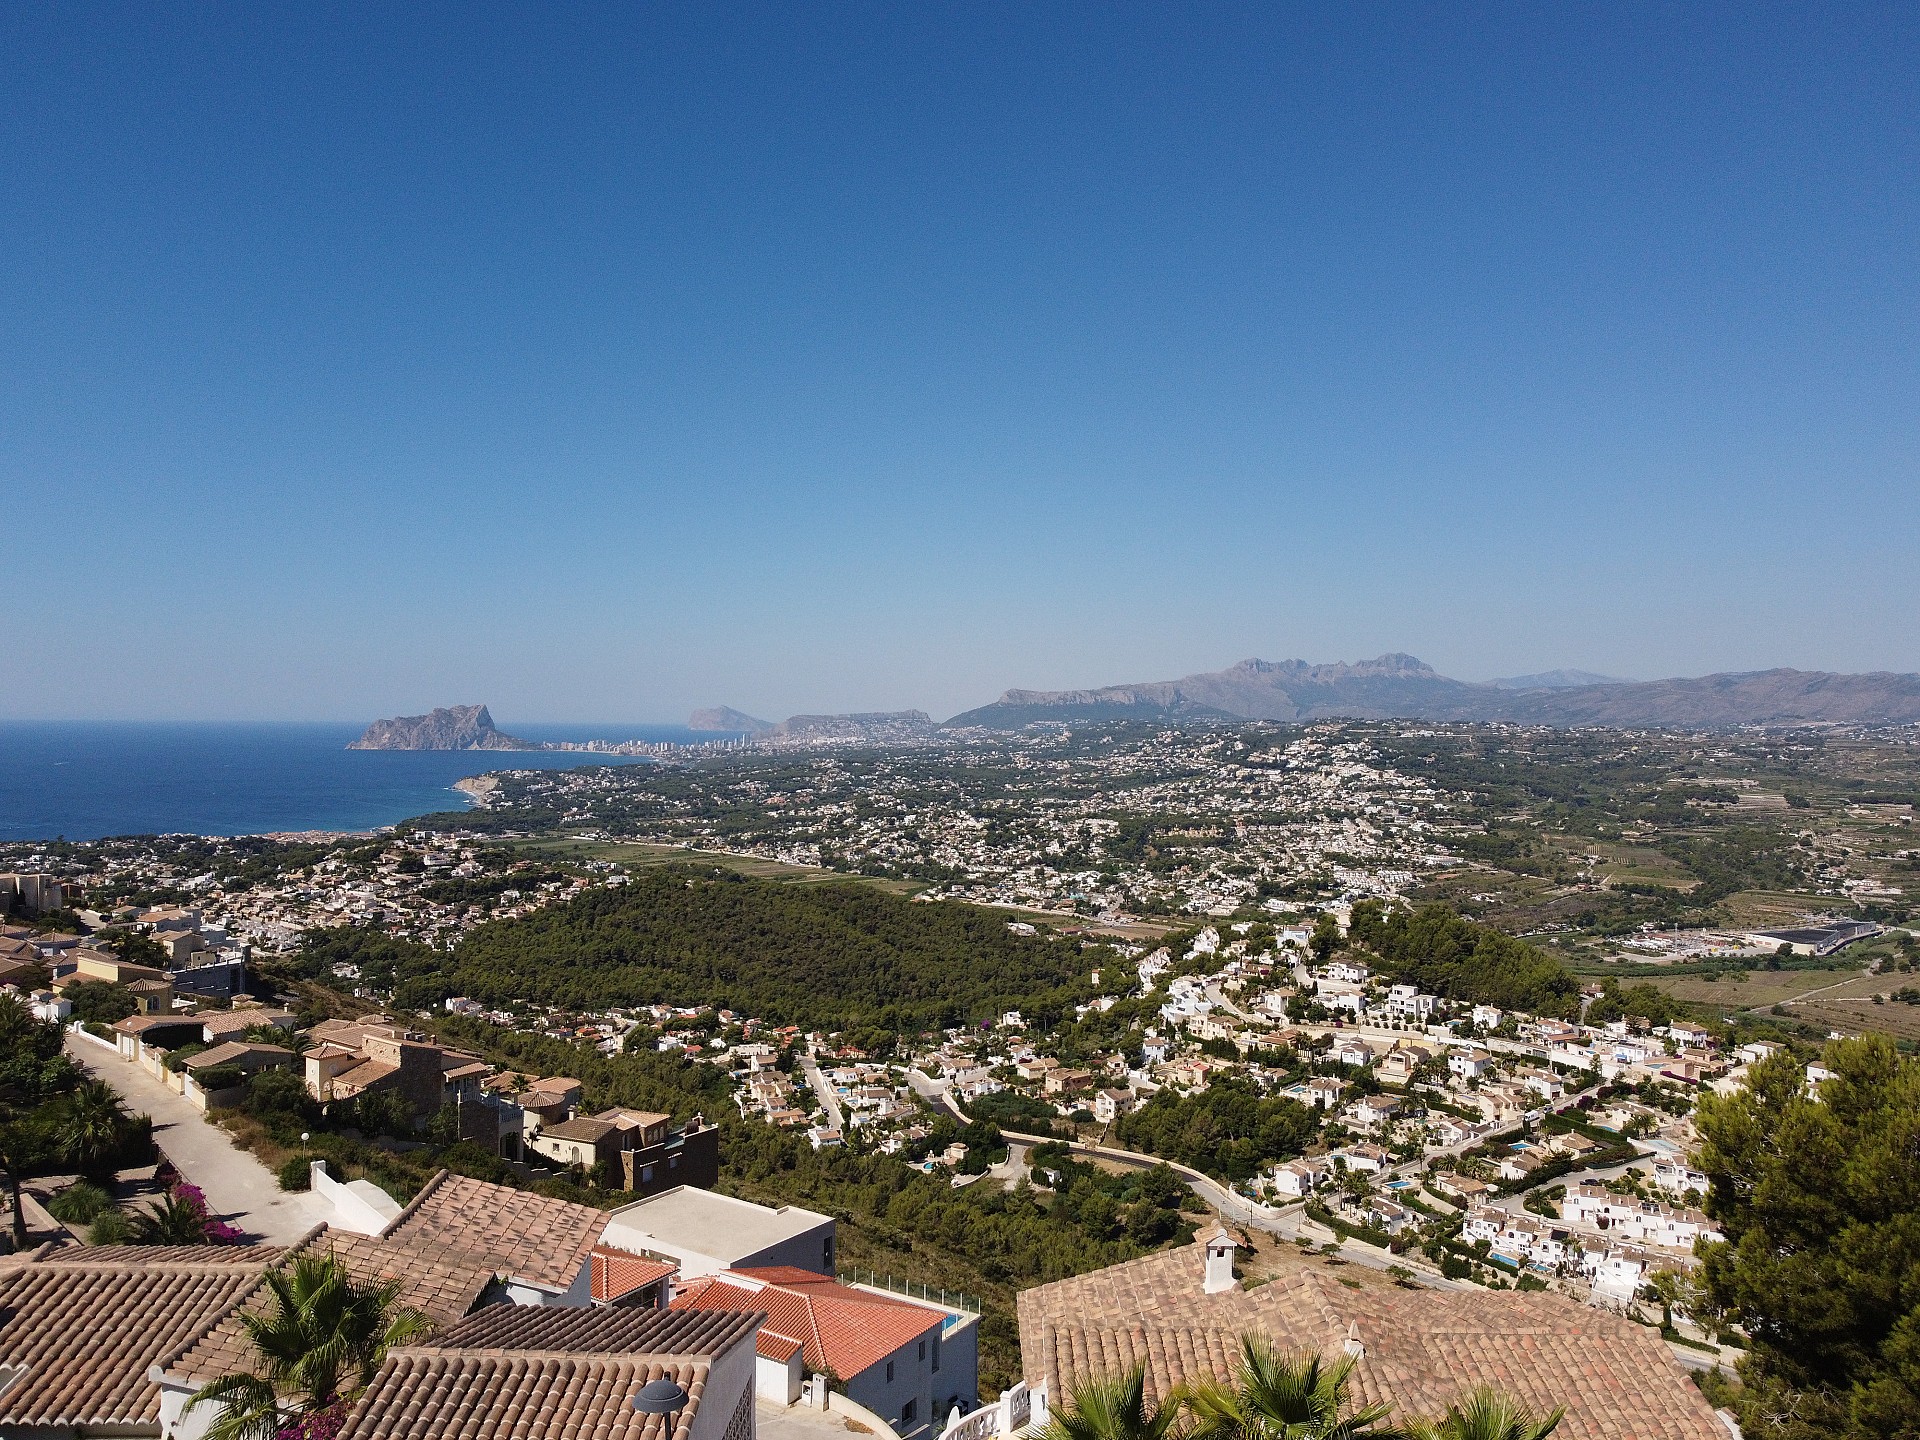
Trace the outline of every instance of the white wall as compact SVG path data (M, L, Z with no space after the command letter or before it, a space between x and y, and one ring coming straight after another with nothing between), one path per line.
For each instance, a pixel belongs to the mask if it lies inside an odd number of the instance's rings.
M756 1394L775 1404L787 1407L798 1402L804 1381L803 1352L797 1349L790 1358L784 1362L756 1353Z
M310 1185L314 1193L329 1203L334 1211L328 1222L338 1228L370 1236L379 1236L404 1207L369 1181L338 1182L327 1175L324 1162L314 1161L310 1168Z

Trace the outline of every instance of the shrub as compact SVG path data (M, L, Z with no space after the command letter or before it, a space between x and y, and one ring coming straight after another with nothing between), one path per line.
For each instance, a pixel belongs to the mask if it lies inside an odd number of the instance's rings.
M110 1197L102 1188L85 1181L78 1181L52 1198L46 1208L56 1219L69 1226L90 1224L111 1205Z
M246 1078L244 1072L234 1066L215 1066L195 1073L194 1078L203 1091L214 1092L232 1089L241 1085Z
M277 1172L278 1185L283 1191L294 1192L307 1191L311 1185L310 1165L314 1162L307 1155L294 1155L283 1162Z
M133 1231L131 1221L123 1210L113 1207L108 1207L100 1212L92 1221L89 1231L89 1242L94 1245L123 1245L131 1242Z
M310 1119L316 1113L314 1103L302 1079L291 1070L269 1069L257 1072L250 1081L247 1108L250 1112L263 1119L275 1116L290 1115L300 1119Z

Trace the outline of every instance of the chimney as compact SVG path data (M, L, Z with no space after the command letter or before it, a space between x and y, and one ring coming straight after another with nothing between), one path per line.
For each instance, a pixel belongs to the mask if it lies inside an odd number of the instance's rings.
M1235 1289L1236 1283L1233 1273L1235 1243L1224 1227L1217 1224L1200 1238L1205 1250L1204 1294L1216 1294Z
M1346 1354L1356 1360L1364 1358L1366 1350L1357 1328L1357 1322L1350 1322L1349 1330L1343 1347Z

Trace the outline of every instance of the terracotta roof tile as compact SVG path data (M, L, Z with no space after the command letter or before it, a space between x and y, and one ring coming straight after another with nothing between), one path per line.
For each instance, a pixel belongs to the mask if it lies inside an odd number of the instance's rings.
M497 1274L554 1291L565 1291L573 1284L607 1224L607 1213L586 1206L444 1172L440 1172L389 1226L382 1237L417 1247L455 1252L462 1260L486 1262Z
M678 1267L673 1262L597 1245L591 1253L591 1296L595 1301L610 1302L676 1273Z
M0 1394L0 1435L32 1427L132 1426L158 1428L160 1391L148 1378L149 1367L233 1306L256 1283L277 1247L199 1247L191 1260L175 1259L178 1249L149 1249L129 1257L129 1247L104 1247L91 1256L69 1251L11 1263L0 1269L0 1366L13 1375Z
M672 1302L673 1309L758 1310L766 1312L769 1326L780 1334L798 1338L804 1346L809 1369L834 1373L849 1380L919 1337L943 1326L945 1315L940 1310L902 1298L858 1290L819 1274L787 1267L770 1267L749 1271L727 1271L691 1282ZM768 1281L767 1276L792 1276L791 1281Z
M337 1230L323 1228L287 1253L304 1252L335 1255L358 1284L398 1283L398 1304L422 1312L436 1327L451 1327L473 1310L494 1280L491 1268L448 1253ZM197 1385L250 1366L252 1355L238 1314L262 1304L267 1294L263 1278L230 1310L159 1362L169 1374Z
M1262 1332L1281 1348L1337 1356L1351 1338L1365 1347L1354 1381L1361 1398L1393 1402L1402 1415L1434 1415L1472 1386L1489 1383L1543 1412L1564 1403L1569 1411L1556 1435L1571 1440L1724 1440L1725 1430L1657 1337L1641 1326L1556 1296L1534 1294L1347 1289L1312 1271L1301 1271L1252 1290L1203 1293L1203 1249L1192 1245L1023 1292L1017 1298L1025 1377L1058 1398L1080 1376L1115 1373L1143 1360L1156 1396L1197 1375L1223 1376L1230 1370L1242 1332Z
M648 1354L659 1356L716 1357L752 1335L765 1317L757 1312L699 1312L640 1307L565 1307L492 1305L415 1350L531 1353Z
M401 1350L392 1354L353 1410L338 1440L511 1440L668 1440L667 1419L675 1420L670 1440L688 1440L705 1389L708 1368L704 1363L662 1362L647 1357L533 1356ZM687 1406L673 1417L640 1414L631 1399L649 1380L668 1377L690 1392Z
M349 1418L340 1440L580 1440L687 1440L704 1397L712 1359L755 1334L761 1315L696 1315L648 1309L492 1306L429 1345L393 1351ZM671 1417L644 1415L633 1409L632 1398L649 1380L669 1378L689 1392L688 1405ZM751 1419L751 1387L737 1399Z

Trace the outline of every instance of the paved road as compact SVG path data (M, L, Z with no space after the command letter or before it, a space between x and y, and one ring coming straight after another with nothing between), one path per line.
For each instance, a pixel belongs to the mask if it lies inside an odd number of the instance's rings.
M803 1076L809 1083L833 1126L845 1133L842 1111L833 1088L819 1069L810 1048L800 1059Z
M106 1081L118 1092L130 1110L152 1117L156 1142L181 1175L204 1192L211 1212L256 1240L283 1244L298 1238L327 1216L326 1205L308 1193L289 1194L280 1190L274 1176L251 1155L236 1148L222 1130L208 1123L192 1104L151 1077L144 1070L97 1045L67 1035L66 1052L96 1078Z

